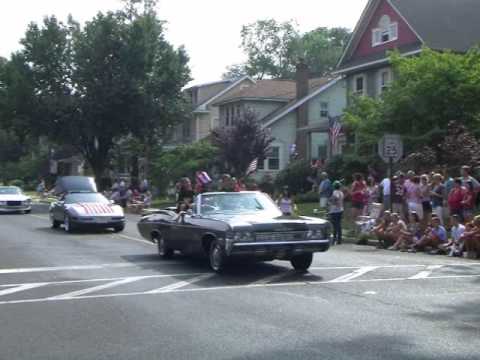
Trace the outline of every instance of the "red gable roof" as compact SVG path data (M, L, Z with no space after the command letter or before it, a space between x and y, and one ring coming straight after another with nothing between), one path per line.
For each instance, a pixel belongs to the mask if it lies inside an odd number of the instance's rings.
M372 17L358 44L351 57L351 60L355 60L356 58L368 56L374 53L384 52L385 50L389 50L410 44L417 43L421 41L399 14L388 2L387 0L382 0ZM391 23L398 23L398 39L381 45L373 46L372 43L372 36L373 30L379 27L379 23L381 18L386 15L390 18Z

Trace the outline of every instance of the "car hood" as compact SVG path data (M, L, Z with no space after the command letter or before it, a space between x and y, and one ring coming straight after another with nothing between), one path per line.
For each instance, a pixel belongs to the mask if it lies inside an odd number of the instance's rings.
M76 203L74 204L70 204L66 205L67 211L71 212L78 216L124 216L123 208L117 205L97 203Z
M323 225L327 224L327 221L318 218L314 218L297 216L272 216L272 214L266 213L265 214L259 213L254 214L246 214L234 215L216 214L209 217L226 223L233 229L240 228L249 228L255 231L296 231L307 230L310 225Z
M29 197L22 194L19 195L15 194L3 194L1 195L0 196L0 201L25 201L30 199Z

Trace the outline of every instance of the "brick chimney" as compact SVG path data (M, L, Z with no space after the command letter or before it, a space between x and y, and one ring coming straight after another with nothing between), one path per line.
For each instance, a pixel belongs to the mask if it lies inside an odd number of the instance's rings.
M296 148L298 155L298 159L307 159L308 143L307 145L308 137L306 131L301 129L308 126L308 103L305 103L297 109L297 121ZM308 65L301 58L296 66L296 95L297 101L307 96L309 92L309 70Z

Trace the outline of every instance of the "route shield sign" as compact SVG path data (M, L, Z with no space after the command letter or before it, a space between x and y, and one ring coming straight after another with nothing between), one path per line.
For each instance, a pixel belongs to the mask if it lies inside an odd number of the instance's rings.
M399 135L388 134L383 136L383 138L379 141L378 148L379 155L384 161L388 163L391 161L394 163L398 162L403 156L403 141Z

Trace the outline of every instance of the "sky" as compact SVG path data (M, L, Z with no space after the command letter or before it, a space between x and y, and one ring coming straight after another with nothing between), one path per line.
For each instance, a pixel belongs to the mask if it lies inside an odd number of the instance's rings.
M302 32L309 31L319 27L340 27L354 28L368 0L243 0L239 1L225 0L158 0L158 13L160 18L167 21L167 31L166 38L175 46L185 45L190 58L190 67L192 71L192 85L219 80L228 65L241 63L246 59L239 46L241 41L240 32L242 25L248 24L260 19L272 18L278 21L295 20ZM13 52L21 48L19 41L24 35L27 25L31 22L41 22L45 15L55 15L63 21L70 14L81 23L90 19L99 11L117 10L123 6L120 0L17 0L11 1L1 0L0 25L0 56L7 57Z

